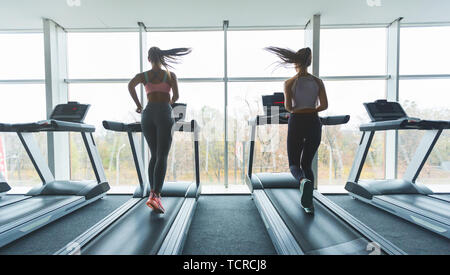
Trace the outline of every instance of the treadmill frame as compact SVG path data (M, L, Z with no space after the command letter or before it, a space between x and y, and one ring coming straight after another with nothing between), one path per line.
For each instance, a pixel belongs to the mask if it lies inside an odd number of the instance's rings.
M400 124L397 130L425 130L426 132L422 138L401 180L360 180L360 176L369 150L376 131L380 131L385 130L382 128L373 130L363 124L360 128L363 132L347 183L345 189L355 198L379 208L447 238L450 238L450 219L438 216L432 213L385 196L397 194L400 195L421 195L425 196L431 200L441 200L433 196L434 194L430 189L416 181L421 171L439 138L445 128L433 129L407 128L407 124L404 125ZM375 184L378 187L382 186L382 188L375 188ZM376 125L376 123L371 123L370 125Z
M149 195L150 191L150 185L143 164L140 142L137 133L142 131L140 123L125 124L114 122L104 121L103 124L106 129L122 132L127 132L138 177L139 185L134 193L132 198L99 222L87 230L64 247L55 253L55 255L77 255L82 254L82 249L103 232L115 224L115 222L125 215ZM194 183L191 184L186 193L183 203L170 227L170 228L159 249L157 255L176 255L181 253L191 221L195 212L198 196L201 192L199 162L199 148L198 133L200 128L194 119L190 122L176 122L176 131L185 132L192 132L194 137L195 179L195 190L192 190Z
M305 253L302 249L299 244L265 192L264 187L257 174L252 174L256 133L256 127L269 124L287 124L286 119L280 119L279 113L271 116L258 116L254 119L248 122L251 127L250 140L249 161L246 182L249 188L252 193L252 197L266 226L270 237L278 254L283 255L304 255ZM367 249L377 249L391 255L405 255L406 253L364 224L333 202L324 196L316 190L314 190L314 199L315 199L348 225L368 240L372 242ZM320 119L324 125L337 125L336 121L344 117L325 117ZM254 189L255 180L259 182L257 185L260 189ZM346 117L348 122L349 116Z
M42 182L42 186L36 187L30 190L25 196L4 204L0 207L7 207L35 197L48 196L67 196L74 197L74 200L67 204L59 204L48 207L37 213L32 213L25 217L0 227L0 248L54 221L84 206L104 197L109 188L98 151L92 134L95 130L94 126L84 124L53 120L48 120L43 122L24 124L12 124L2 129L5 132L16 132L28 155ZM71 132L76 131L81 133L87 151L98 183L94 186L91 181L63 181L55 179L49 168L33 134L40 131L65 132ZM60 185L67 185L73 189L61 190ZM76 128L77 124L83 127ZM65 125L69 125L66 130ZM24 129L29 127L29 131Z

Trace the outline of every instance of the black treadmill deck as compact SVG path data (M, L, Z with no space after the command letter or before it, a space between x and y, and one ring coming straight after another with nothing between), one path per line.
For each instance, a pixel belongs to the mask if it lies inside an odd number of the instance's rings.
M76 196L35 196L0 208L0 233L22 223L27 221L24 220L31 217L38 217L40 213L46 214L51 212L59 208L70 204L84 201L84 197Z
M300 204L300 192L298 189L286 188L268 188L265 192L295 238L305 254L330 254L337 255L348 254L353 255L357 254L366 255L371 252L366 249L369 242L349 226L339 219L330 211L320 203L315 200L315 213L313 216L305 213Z
M29 196L21 195L11 195L10 194L3 196L0 200L0 208L10 204L16 203L16 202L30 198Z
M97 236L81 250L81 254L92 255L145 255L156 254L169 230L179 211L185 198L183 197L163 197L162 199L166 212L161 215L153 213L150 208L146 205L146 198L142 200L114 223L114 226L111 226Z
M391 203L397 205L397 206L414 210L414 212L419 213L423 211L427 213L429 217L438 216L436 217L447 219L447 224L450 225L450 204L446 201L440 199L425 195L411 194L399 194L397 195L388 195L376 196L374 197Z

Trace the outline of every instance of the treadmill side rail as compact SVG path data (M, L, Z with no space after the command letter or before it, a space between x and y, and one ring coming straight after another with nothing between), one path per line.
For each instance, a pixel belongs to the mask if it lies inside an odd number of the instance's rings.
M314 191L314 198L317 200L347 223L361 234L366 238L371 241L375 243L374 246L378 246L386 253L390 255L406 255L407 253L402 250L370 228L333 202L317 191Z
M253 195L254 200L263 221L267 229L278 254L283 255L304 255L305 253L298 244L295 238L287 227L283 220L278 213L263 190L254 190Z
M82 249L93 239L104 231L118 219L124 215L138 203L142 200L139 198L132 198L122 205L117 209L93 226L80 235L71 242L64 247L57 251L54 255L77 255L82 253Z
M85 200L82 196L68 204L60 204L56 207L52 207L52 210L49 212L48 210L42 211L19 221L15 223L15 227L7 226L11 228L6 231L2 231L0 234L0 248L32 232L60 218L77 210L82 207L91 203L103 197L104 193L98 196L89 200ZM31 198L24 200L27 201L33 198Z
M184 201L182 206L169 231L166 236L160 249L157 254L160 255L178 255L182 252L189 228L193 217L195 212L196 204L196 198L186 198Z

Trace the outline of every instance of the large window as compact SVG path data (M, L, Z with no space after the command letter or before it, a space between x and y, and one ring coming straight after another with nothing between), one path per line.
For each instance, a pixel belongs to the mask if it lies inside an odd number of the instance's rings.
M99 152L102 159L107 178L111 186L122 185L137 185L137 177L132 155L129 144L128 137L126 134L115 132L105 130L102 125L102 120L107 120L132 123L140 120L140 115L135 112L135 106L127 90L127 84L123 84L70 84L69 89L69 99L75 101L82 103L87 103L92 105L86 118L86 122L96 126L96 131L94 135ZM79 180L84 179L96 179L93 172L81 135L72 132L70 141L71 161L71 178Z
M243 185L248 161L249 129L248 120L263 112L260 96L283 91L283 83L279 78L289 78L295 74L293 67L280 67L276 56L264 50L267 46L286 47L296 51L304 46L304 30L231 30L227 32L227 48L224 48L224 31L147 32L147 49L143 52L146 59L148 47L157 46L164 49L189 46L193 51L172 68L179 78L180 101L188 104L187 120L196 119L202 130L200 137L200 170L203 184L221 186L227 176L229 185ZM320 57L320 75L324 77L329 99L329 109L320 115L352 115L347 125L324 127L322 141L318 156L318 178L320 184L344 184L350 170L360 137L359 125L369 120L362 103L386 97L386 80L380 80L387 72L387 28L354 28L350 29L322 29L321 34ZM140 115L135 112L135 106L128 93L126 82L140 71L139 34L135 32L93 32L89 33L69 32L67 36L69 99L92 105L86 121L97 126L95 137L110 185L136 185L136 173L126 135L105 130L101 123L104 119L128 122L140 121ZM421 28L401 28L401 75L421 75L414 80L414 76L400 81L400 101L410 116L432 119L449 120L450 79L434 76L427 80L423 75L438 74L450 74L448 66L450 59L448 52L450 27L425 27ZM9 84L0 84L0 122L22 122L45 118L45 86L41 84L22 84L44 79L44 46L42 33L30 34L0 34L0 80L7 80ZM254 164L255 171L288 171L286 148L286 125L258 126ZM169 158L168 181L194 180L192 140L190 134L176 133ZM22 182L26 179L39 180L28 160L17 137L11 134L0 134L6 152L0 152L7 160L8 180ZM425 183L443 182L449 175L448 133L444 132L418 179ZM94 174L79 134L70 134L71 179L94 179ZM384 178L385 148L385 132L376 134L362 173L362 178ZM399 134L399 177L403 174L415 148L423 133L415 130ZM229 73L227 118L224 110L225 98L225 64ZM38 140L46 153L46 134L38 134ZM228 155L225 155L225 122L228 128ZM366 80L353 80L360 76L367 76ZM228 159L228 172L223 166ZM145 69L150 69L150 64L145 62ZM224 57L225 51L228 58L225 63Z
M272 30L270 31L228 31L228 65L229 77L272 77L281 76L285 77L295 74L294 68L277 67L278 60L276 56L264 50L264 48L269 46L286 47L296 51L304 46L304 30Z
M127 134L119 133L105 130L102 125L102 120L108 120L124 122L134 122L140 120L140 115L134 112L136 108L128 92L127 83L81 83L77 84L71 83L69 87L69 100L92 104L85 122L96 126L94 137L101 157L108 181L112 187L123 186L137 186L137 177ZM121 78L130 79L139 72L139 36L137 32L111 32L107 33L68 33L68 74L70 79L110 79ZM81 136L77 133L71 133L70 138L71 179L75 180L88 179L96 179Z
M23 84L22 80L43 80L45 75L44 58L44 45L42 33L2 33L0 36L0 80L15 81L20 81L13 84L0 83L0 123L11 123L30 122L45 118L45 88L43 84ZM41 183L41 181L17 134L15 133L0 133L0 158L3 158L5 166L0 168L0 172L5 176L7 181L13 189L11 192L24 193L31 187ZM36 133L35 136L42 152L46 157L47 153L47 133Z
M296 51L304 46L304 30L262 30L258 31L228 31L228 76L234 78L259 78L282 77L287 79L295 74L294 67L279 66L277 57L263 49L270 46L289 48ZM246 172L248 165L249 143L250 138L248 121L264 113L261 96L283 91L283 82L229 82L228 87L228 115L227 119L228 131L228 181L229 185L238 184L244 184ZM255 172L288 172L286 149L285 143L287 131L286 125L268 125L258 127L253 166Z
M449 79L430 79L426 80L404 80L400 82L400 102L408 115L412 117L417 117L422 119L437 120L450 120L450 83ZM426 184L447 184L450 176L450 136L445 129L434 148L419 176L418 182ZM414 152L423 136L425 131L419 131L410 130L399 132L398 169L398 176L402 177L408 164L412 159ZM440 187L431 187L435 189Z
M368 122L369 118L364 108L363 103L385 98L385 93L386 81L372 80L370 81L326 81L325 83L329 104L329 109L321 114L322 116L345 115L350 115L351 117L348 124L337 126L324 126L322 134L322 142L318 154L318 181L320 185L333 184L338 184L343 185L347 180L356 152L362 134L359 130L359 125ZM375 178L379 179L384 178L384 134L376 134L361 174L361 178Z
M361 29L326 29L321 31L320 58L320 72L321 76L349 76L372 75L386 75L386 28L363 28Z
M0 123L20 123L37 121L45 118L45 89L43 84L28 84L24 85L14 84L10 85L2 84L0 87ZM0 133L0 141L1 145L0 157L4 158L7 167L2 167L2 171L11 187L18 192L24 192L30 187L42 183L17 134L15 133ZM42 152L46 156L47 154L47 133L36 133L35 136Z
M187 120L195 119L201 128L199 137L200 169L200 175L202 184L209 185L224 185L224 163L224 99L223 95L224 87L223 83L179 83L180 94L180 98L179 102L187 103ZM192 135L189 133L179 133L174 134L172 146L168 162L168 180L194 180L194 156Z
M283 88L283 82L238 82L229 84L228 133L228 142L229 180L230 184L243 184L248 166L250 131L249 120L253 119L258 115L263 115L264 113L262 102L262 96L272 94L275 92L282 92ZM253 167L254 172L284 172L289 171L286 150L287 125L266 125L257 127Z
M225 173L224 158L224 82L211 82L207 79L206 82L179 82L180 102L187 104L187 120L195 119L199 123L201 130L199 144L200 148L200 176L203 185L223 186ZM183 47L193 48L191 54L181 57L179 64L173 65L174 69L168 69L175 72L178 78L222 78L224 73L224 36L222 31L200 31L196 32L147 32L147 42L148 48L155 46L164 49ZM194 155L192 135L187 133L176 132L174 136L168 162L167 181L194 181ZM150 68L148 62L146 68Z
M450 27L432 27L410 28L402 28L400 38L401 36L400 72L402 75L439 74L450 74L450 68L448 65L450 62Z

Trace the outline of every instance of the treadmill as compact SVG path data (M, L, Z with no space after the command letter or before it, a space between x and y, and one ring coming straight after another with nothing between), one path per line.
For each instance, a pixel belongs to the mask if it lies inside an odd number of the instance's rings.
M26 195L10 200L3 201L8 195L1 200L0 209L0 247L5 245L49 223L74 211L105 196L109 188L104 172L100 157L92 135L95 130L94 126L82 123L90 106L72 102L68 103L57 105L51 114L50 119L36 122L4 125L0 128L1 132L16 132L33 164L43 184L30 190ZM45 159L40 150L37 141L32 134L36 132L80 132L86 147L97 181L80 181L56 180L50 170Z
M164 214L155 214L146 204L150 191L150 187L146 171L144 167L138 133L142 132L140 123L127 124L108 121L102 123L106 129L118 132L126 132L128 135L134 161L137 172L139 184L132 198L102 220L79 236L65 247L56 252L57 255L96 255L176 255L181 253L200 193L199 152L198 134L200 129L195 120L184 122L186 104L173 104L174 113L178 114L174 130L193 133L194 141L195 167L195 182L167 182L163 185L162 200L166 210Z
M256 133L257 126L273 124L288 124L289 113L284 109L284 94L280 93L268 96L263 96L263 104L265 108L265 115L257 117L249 122L251 126L251 137L249 155L249 164L246 182L252 192L252 196L263 220L278 254L293 255L359 254L363 255L374 254L406 254L404 252L369 228L316 190L314 192L315 215L306 214L300 204L300 197L299 182L289 173L252 173ZM344 124L349 121L350 116L321 117L322 125L335 125Z
M351 171L345 188L352 197L373 205L445 237L450 239L450 195L436 194L426 187L416 182L421 171L444 129L450 129L450 121L434 121L408 117L400 104L396 102L389 102L385 100L378 100L371 103L364 104L372 122L361 125L360 129L363 133ZM376 131L387 131L390 130L422 130L426 131L405 172L402 179L372 180L360 180L360 175L373 138Z

